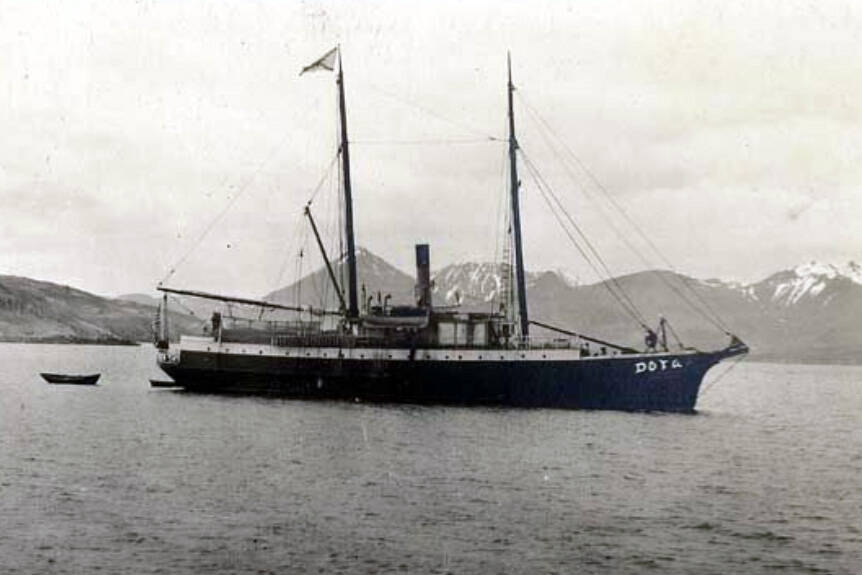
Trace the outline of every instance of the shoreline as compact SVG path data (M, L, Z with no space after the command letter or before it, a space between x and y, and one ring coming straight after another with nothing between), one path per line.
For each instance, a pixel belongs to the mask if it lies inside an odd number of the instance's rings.
M54 345L76 345L122 347L138 347L153 344L149 341L136 341L119 339L105 340L76 339L62 338L24 339L0 339L0 344ZM826 358L822 359L812 358L785 358L773 356L766 354L756 354L747 357L743 362L789 365L812 365L835 366L862 366L862 355L858 360L850 359Z

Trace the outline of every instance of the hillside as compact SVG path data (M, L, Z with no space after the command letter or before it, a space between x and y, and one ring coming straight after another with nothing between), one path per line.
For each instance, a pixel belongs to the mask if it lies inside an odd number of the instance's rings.
M619 277L616 281L635 303L649 325L657 325L659 317L664 316L685 344L707 349L726 345L727 335L703 317L717 315L728 328L751 346L753 358L773 361L835 363L862 363L862 267L852 262L839 266L811 262L773 274L763 280L747 284L716 279L700 280L666 270L645 271ZM643 347L643 331L610 294L607 283L578 285L559 271L527 273L530 318L634 347ZM460 304L463 310L498 310L502 284L499 267L492 263L467 262L447 266L433 273L435 306ZM410 303L413 296L413 278L363 248L358 255L360 285L365 284L369 296L378 292L392 294L394 303ZM296 283L265 296L267 300L295 304L297 293L303 305L338 307L325 272L321 269L303 279L300 290Z
M174 295L172 294L169 299L169 310L183 317L192 316L199 318L199 322L205 322L209 320L213 311L223 311L224 306L220 303L200 298ZM115 300L137 303L144 306L155 308L159 306L161 301L160 297L139 293L125 294L116 297Z
M615 278L651 325L657 325L659 316L665 316L684 343L706 349L724 346L728 337L704 318L703 314L719 316L730 330L752 346L752 358L774 361L821 363L862 363L862 267L852 262L839 266L811 262L775 273L759 281L746 284L715 279L698 280L670 271L645 271ZM0 276L0 341L121 343L131 341L149 341L157 298L143 294L131 294L111 300L66 286L14 276ZM528 273L529 313L533 319L637 348L642 347L643 331L612 297L606 283L579 285L558 271ZM433 274L435 306L460 304L462 310L497 310L503 285L497 264L468 262L446 266ZM410 304L413 300L413 278L364 248L358 251L359 284L366 286L366 297L391 294L393 303ZM338 303L324 269L319 269L298 282L264 296L269 301L336 308ZM172 333L199 333L202 324L219 305L187 297L172 304ZM181 312L184 306L194 308L196 317ZM344 274L343 264L336 263L336 275ZM704 312L703 300L712 311Z
M685 343L705 348L723 345L726 336L702 315L717 315L728 328L752 347L752 357L775 361L862 363L862 268L853 262L840 266L812 263L776 273L760 281L748 284L718 280L697 280L674 272L657 270L641 272L620 277L615 280L633 300L650 325L656 325L660 316L666 317ZM642 345L642 334L635 321L626 314L610 294L607 283L575 285L556 271L527 275L531 318L637 347ZM436 303L454 303L459 294L462 304L489 309L499 290L499 270L491 264L466 263L447 267L434 274Z
M366 297L376 297L379 291L382 297L388 294L392 296L391 302L395 304L412 304L414 297L414 278L408 275L365 248L357 248L357 263L358 285L366 288ZM321 268L299 281L263 296L266 301L288 305L299 305L338 309L338 299L331 286L331 282L325 269ZM336 277L347 277L346 264L343 260L334 263L333 267Z
M0 276L0 341L106 343L127 343L151 340L154 308L138 303L104 298L67 286L15 276ZM171 322L177 327L184 330L199 330L199 322L179 314L171 314Z

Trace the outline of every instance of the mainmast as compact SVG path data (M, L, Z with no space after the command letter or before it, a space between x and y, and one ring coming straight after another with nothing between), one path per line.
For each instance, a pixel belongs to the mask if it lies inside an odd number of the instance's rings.
M344 190L345 210L345 229L347 244L348 283L347 289L348 295L348 301L347 318L352 319L358 318L357 285L357 272L353 223L353 212L348 139L344 83L340 52L339 48L338 53L338 71L337 82L339 90L340 132L341 139L340 144Z
M508 75L508 101L509 135L510 187L510 193L515 254L516 279L520 333L522 340L529 336L529 322L527 304L525 275L523 257L520 217L519 196L520 182L518 178L516 157L518 146L515 134L515 129L513 105L513 97L514 87L512 81L510 54L507 53Z

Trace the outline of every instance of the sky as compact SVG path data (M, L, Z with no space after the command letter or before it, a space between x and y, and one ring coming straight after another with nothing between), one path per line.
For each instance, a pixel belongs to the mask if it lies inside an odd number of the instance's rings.
M0 272L63 283L104 295L152 291L157 283L258 298L320 265L301 211L308 200L325 233L338 227L337 175L331 170L337 147L336 93L333 73L298 74L301 68L340 44L345 72L357 242L411 274L414 243L430 242L432 266L500 257L501 202L505 194L506 52L512 53L518 138L522 151L616 274L669 263L689 276L752 281L812 259L838 263L862 259L862 50L862 5L848 2L734 1L354 2L241 1L0 2ZM557 225L529 168L520 164L525 259L529 270L559 269L584 282L598 278ZM665 258L655 255L629 222L633 220Z

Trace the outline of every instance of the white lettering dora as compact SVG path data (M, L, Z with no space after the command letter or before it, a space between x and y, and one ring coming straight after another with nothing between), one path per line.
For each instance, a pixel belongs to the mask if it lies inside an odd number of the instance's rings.
M642 361L634 363L635 369L635 374L640 374L646 372L664 371L670 369L680 369L684 367L684 365L677 357L672 359L660 359L657 361Z

